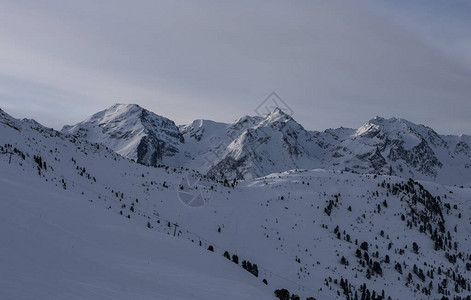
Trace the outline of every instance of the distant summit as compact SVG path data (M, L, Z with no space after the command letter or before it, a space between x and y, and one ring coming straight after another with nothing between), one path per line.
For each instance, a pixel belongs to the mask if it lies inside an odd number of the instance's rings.
M161 161L164 157L176 155L184 141L183 137L178 128L173 121L153 113L143 108L136 104L115 104L107 109L99 112L93 115L87 119L73 126L64 126L62 133L76 134L90 141L105 145L124 156L145 164L154 165Z

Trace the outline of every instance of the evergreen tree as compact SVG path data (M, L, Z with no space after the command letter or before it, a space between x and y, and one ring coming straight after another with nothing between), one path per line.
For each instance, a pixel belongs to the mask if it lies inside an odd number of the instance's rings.
M239 262L239 259L237 255L234 254L232 257L232 261L236 264L240 263Z
M286 289L278 289L274 291L275 296L280 300L290 300L290 294L288 290Z

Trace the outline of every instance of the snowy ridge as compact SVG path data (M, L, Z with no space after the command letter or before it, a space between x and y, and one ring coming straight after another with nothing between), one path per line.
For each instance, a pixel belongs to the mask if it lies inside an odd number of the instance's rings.
M327 130L323 132L313 132L305 129L290 116L278 108L264 117L256 116L245 116L231 124L221 123L208 120L196 120L190 124L176 127L172 121L156 115L136 105L115 105L76 125L64 127L63 132L78 134L91 141L102 143L122 155L149 165L162 164L193 169L216 178L253 178L297 168L306 169L318 168L349 171L367 174L387 174L439 182L447 184L471 185L471 138L465 135L459 136L440 136L432 129L423 125L417 125L403 119L376 117L357 129L340 128ZM148 115L148 119L157 121L143 121L142 114Z

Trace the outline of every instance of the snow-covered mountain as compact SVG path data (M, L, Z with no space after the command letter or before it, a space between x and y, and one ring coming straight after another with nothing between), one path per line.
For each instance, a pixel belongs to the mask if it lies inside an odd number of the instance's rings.
M317 135L321 144L327 149L329 154L322 165L327 168L331 166L335 169L350 170L361 173L390 174L398 175L407 178L425 179L450 184L471 184L471 171L470 167L471 155L469 148L471 141L470 136L441 136L432 129L423 125L416 125L406 120L393 118L387 119L376 117L368 122L357 130L347 129L342 128L333 130L327 130Z
M293 119L279 109L275 109L272 113L268 114L265 118L257 120L254 125L244 129L224 150L221 154L218 161L206 174L218 177L240 178L257 177L277 172L298 168L313 168L319 166L319 160L323 151L318 145L310 132L307 131Z
M107 146L125 157L133 159L138 162L151 165L161 162L163 158L173 156L178 152L181 145L184 141L183 137L178 128L173 121L155 114L135 104L116 104L105 110L98 112L87 119L73 126L64 126L62 131L66 133L76 134L92 142L99 143Z
M110 108L93 116L77 125L64 127L63 132L79 134L90 141L102 143L122 155L150 165L162 163L174 167L186 167L214 177L237 178L252 178L298 168L310 169L315 168L350 171L369 174L385 174L429 180L449 184L467 185L471 183L471 136L441 136L429 127L414 124L406 120L393 118L387 119L376 117L358 129L339 128L316 132L306 130L290 116L278 108L264 117L256 116L246 116L230 124L204 120L197 120L188 125L176 126L172 121L156 115L136 105L115 105Z
M0 110L0 202L0 235L5 242L0 248L2 271L0 275L0 298L11 299L53 298L122 299L277 299L284 299L287 292L311 299L467 299L471 291L470 187L455 187L427 181L416 181L396 176L361 174L328 170L292 170L237 182L233 185L215 181L185 168L154 167L137 164L96 143L46 128L30 120L17 120ZM292 145L299 137L289 140L292 120L275 112L271 118L244 118L237 127L208 121L195 122L181 131L202 141L226 137L233 131L245 135L257 125L273 129L271 140L261 141L255 152L264 151L264 143L275 141ZM181 192L196 193L208 191L206 206L195 208L186 206L179 198ZM339 129L329 135L333 140L336 133L339 141L370 139L364 135L368 130ZM454 152L462 153L461 137L441 137ZM405 149L412 149L421 142L410 139L401 146ZM182 179L200 179L196 185L182 185ZM327 137L318 147L330 149ZM307 153L300 142L299 153ZM376 134L378 140L384 139L382 134ZM400 135L391 133L389 139Z

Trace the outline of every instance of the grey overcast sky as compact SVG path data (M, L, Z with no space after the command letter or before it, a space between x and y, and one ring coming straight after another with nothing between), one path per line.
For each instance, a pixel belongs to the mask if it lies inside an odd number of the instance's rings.
M115 103L135 103L182 124L199 118L230 122L244 115L255 115L254 110L270 92L276 91L294 111L293 117L307 129L318 130L334 127L358 127L375 116L399 117L430 126L442 134L471 134L471 1L434 0L334 1L193 1L120 1L5 0L0 2L0 107L16 117L34 118L45 125L60 129L63 125L75 123Z

